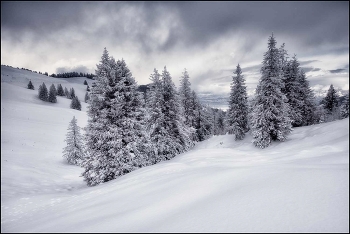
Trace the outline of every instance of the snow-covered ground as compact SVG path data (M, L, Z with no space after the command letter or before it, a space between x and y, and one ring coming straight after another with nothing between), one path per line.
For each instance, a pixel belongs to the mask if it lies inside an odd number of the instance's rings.
M1 232L349 232L349 119L295 129L285 143L274 142L270 147L262 150L254 147L251 142L251 136L247 136L243 141L235 142L232 135L217 136L196 145L193 150L178 156L171 160L137 170L110 182L93 187L87 187L80 175L83 169L76 166L68 165L62 155L67 128L74 115L77 119L79 126L83 127L87 124L86 105L83 101L86 88L83 84L84 78L61 79L48 77L22 70L1 66ZM70 100L60 96L56 104L43 102L36 97L38 87L43 81L48 87L53 83L69 88L73 87L82 102L82 111L69 109ZM34 83L35 91L26 89L29 79Z

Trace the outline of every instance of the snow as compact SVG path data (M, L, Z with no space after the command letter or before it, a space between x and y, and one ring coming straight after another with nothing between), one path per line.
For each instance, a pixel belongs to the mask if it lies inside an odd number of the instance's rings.
M83 168L68 164L62 156L68 125L74 115L80 128L87 124L86 103L82 102L82 111L69 109L70 100L63 97L57 97L58 103L43 102L36 97L38 85L44 82L48 87L53 83L61 83L63 87L74 88L80 100L84 99L85 91L84 78L61 79L48 77L27 71L1 66L1 232L349 232L349 119L294 129L286 142L273 142L268 148L260 149L253 146L250 134L242 141L235 142L233 135L215 136L196 145L192 150L177 156L171 160L137 170L110 182L93 187L87 187L81 176ZM30 79L34 82L35 90L25 89ZM86 79L90 86L92 80Z

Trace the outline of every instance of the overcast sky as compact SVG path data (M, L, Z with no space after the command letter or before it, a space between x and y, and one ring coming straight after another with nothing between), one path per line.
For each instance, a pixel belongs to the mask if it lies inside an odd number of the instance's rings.
M268 37L273 33L279 47L283 42L291 58L295 53L312 86L328 88L331 83L336 87L349 89L349 2L173 2L9 2L1 1L1 64L44 72L55 73L73 71L94 73L105 46L115 60L124 58L138 84L146 84L150 82L149 77L155 67L161 72L165 65L172 76L174 83L178 86L184 67L189 72L192 89L198 92L207 92L222 94L229 93L232 73L239 62L250 93L255 89L260 76L259 71L267 45Z

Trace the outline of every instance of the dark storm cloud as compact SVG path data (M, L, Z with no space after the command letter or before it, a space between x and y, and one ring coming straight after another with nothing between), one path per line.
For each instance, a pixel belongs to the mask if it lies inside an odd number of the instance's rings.
M340 73L345 71L345 69L337 69L333 70L329 70L330 73Z
M306 73L310 72L311 71L320 71L321 69L320 68L308 67L300 67L300 69L301 69Z
M335 43L348 44L348 2L130 2L25 2L1 2L1 26L3 31L19 36L22 31L29 31L42 36L56 32L65 28L75 28L79 30L80 25L88 24L88 17L106 17L106 24L91 31L90 35L97 39L99 35L108 35L117 39L138 41L141 48L148 52L155 50L166 51L172 48L181 42L188 46L205 46L211 43L215 39L235 30L244 30L261 34L267 37L272 32L278 32L282 34L293 34L296 40L301 37L305 45L331 42ZM150 37L155 29L159 28L160 24L167 14L176 14L180 24L172 27L169 36L162 42L156 42L156 38ZM133 11L130 9L138 9L140 14L126 17L124 12ZM250 42L247 48L261 38L249 38ZM125 28L125 24L132 25L130 29ZM337 17L329 17L335 13Z

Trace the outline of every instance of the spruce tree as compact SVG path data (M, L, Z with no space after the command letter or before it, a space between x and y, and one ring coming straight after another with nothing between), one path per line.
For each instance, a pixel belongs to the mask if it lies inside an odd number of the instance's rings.
M31 81L32 80L30 80L27 86L28 89L30 89L34 90L34 87Z
M157 162L170 159L180 153L184 152L194 145L190 137L191 133L189 127L185 125L182 115L182 110L178 94L169 72L167 70L165 66L160 79L160 77L156 70L152 77L154 82L151 90L150 105L156 107L152 113L148 122L151 126L148 125L152 142L157 148L156 153L156 160Z
M66 136L65 142L67 143L66 147L64 147L63 152L63 157L67 159L68 163L74 165L80 165L83 160L84 156L84 148L83 139L80 133L80 128L77 124L77 119L76 121L75 115L72 120L70 122Z
M302 126L303 124L303 118L302 111L304 108L304 91L302 86L301 86L299 77L300 75L299 63L295 55L294 55L292 60L287 62L284 68L284 88L281 89L287 97L290 110L289 116L292 121L292 125L295 127Z
M150 85L150 89L147 93L146 100L146 106L148 111L148 115L146 119L146 129L149 134L150 141L154 143L154 148L158 148L157 144L160 138L167 133L161 128L163 119L164 121L164 116L162 112L162 108L161 106L163 102L162 99L163 98L162 93L162 89L161 76L158 71L158 70L154 68L154 72L150 75L150 79L152 82ZM159 162L163 160L162 156L158 156L158 150L155 150L153 154L151 155L150 160L150 164L154 164Z
M249 130L248 123L248 106L246 89L244 76L242 75L242 71L239 64L238 64L234 73L233 80L231 86L231 90L229 102L229 108L227 114L228 134L235 134L235 140L241 140L245 137L245 133Z
M324 107L327 111L330 114L335 111L335 110L338 106L338 100L339 98L332 84L331 84L329 89L328 90L326 97L323 99Z
M75 93L75 92L74 88L71 88L69 94L69 98L72 99L76 96Z
M86 104L87 102L88 104L89 96L88 92L86 92L84 100Z
M189 80L189 75L186 69L185 69L182 76L180 80L180 85L179 89L180 99L182 106L184 110L185 124L191 127L192 127L191 122L192 124L192 119L194 118L193 113L193 107L191 104L191 90L190 86L191 84Z
M314 124L319 122L320 118L317 113L317 108L314 94L312 90L309 85L309 83L303 70L300 70L300 72L298 75L298 82L302 91L301 92L301 97L303 102L303 106L302 106L300 111L302 119L301 126L306 126Z
M348 118L349 116L349 92L346 96L345 94L345 99L342 104L340 108L340 117L341 119Z
M81 110L81 104L77 96L73 97L71 102L70 107L72 109Z
M61 84L58 84L57 91L57 95L60 96L65 96L65 93Z
M85 170L82 175L89 186L93 186L105 182L109 181L143 166L147 165L147 154L143 152L147 144L143 137L145 132L143 128L144 114L142 99L137 90L137 85L133 77L124 60L115 62L109 55L105 47L100 63L97 66L95 83L92 87L89 107L87 112L89 117L86 129L86 134L88 157L84 161L83 166Z
M269 146L273 140L285 141L287 139L287 135L292 131L291 126L291 121L289 117L289 108L286 96L282 93L283 83L282 73L280 63L280 56L279 51L276 47L276 41L273 35L269 37L268 44L268 51L264 54L263 65L261 69L261 73L262 75L259 81L256 91L253 104L251 116L251 126L253 138L254 138L253 143L256 147L265 148Z
M65 86L64 90L65 96L69 99L70 99L70 95L68 90Z
M87 81L85 79L84 81L84 85L88 85Z
M44 82L43 83L43 84L39 86L38 93L39 99L44 101L48 101L48 91L46 86Z
M57 92L55 87L53 83L50 87L50 89L48 99L49 102L56 103L57 101L56 94Z

